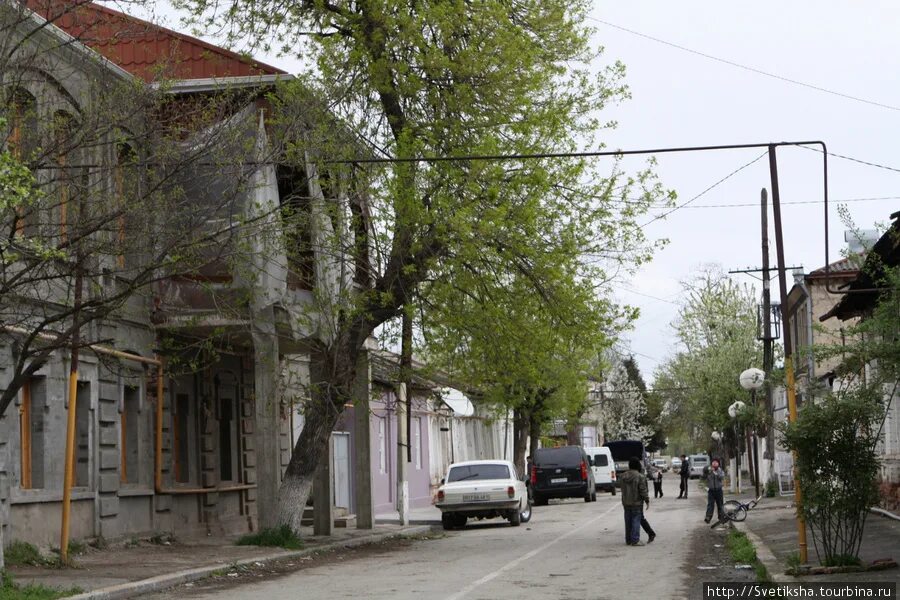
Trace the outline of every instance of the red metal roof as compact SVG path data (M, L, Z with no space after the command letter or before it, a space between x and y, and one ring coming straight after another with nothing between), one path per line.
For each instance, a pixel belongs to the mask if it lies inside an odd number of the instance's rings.
M24 0L25 4L33 11L132 74L148 82L166 79L182 80L260 75L285 74L282 70L198 39L84 0Z

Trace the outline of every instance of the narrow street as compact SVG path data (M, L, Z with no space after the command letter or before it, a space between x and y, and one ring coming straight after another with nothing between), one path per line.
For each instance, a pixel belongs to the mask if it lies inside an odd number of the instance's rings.
M549 506L535 508L532 521L515 529L498 520L471 524L463 530L447 532L441 539L416 542L392 552L327 563L256 582L204 589L209 583L177 589L177 597L242 599L351 598L430 599L440 600L515 598L686 598L695 570L690 552L692 534L700 530L707 531L702 522L704 499L692 481L692 498L687 501L677 500L677 479L670 475L665 483L666 497L653 502L647 516L658 536L654 543L643 547L627 547L624 542L622 509L619 496L600 494L596 503L571 500L551 502Z

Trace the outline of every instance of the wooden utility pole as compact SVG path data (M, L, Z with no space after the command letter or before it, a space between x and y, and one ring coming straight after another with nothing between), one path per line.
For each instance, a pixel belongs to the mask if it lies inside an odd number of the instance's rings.
M778 181L776 151L776 145L770 143L768 147L774 218L782 319L782 330L784 338L784 359L785 377L790 423L796 422L797 416L797 410L793 363L793 351L791 335L790 317L788 307L786 274L784 253L783 232ZM800 563L804 564L808 561L806 530L806 526L802 511L802 494L799 479L798 460L797 451L793 451L793 471Z
M774 408L772 398L771 376L774 359L773 338L771 330L771 299L769 267L769 247L767 209L767 192L764 187L761 191L762 262L762 273L763 333L764 339L763 370L765 375L764 396L766 412L772 420L766 438L766 452L771 468L767 476L771 477L774 473L775 447L774 416Z

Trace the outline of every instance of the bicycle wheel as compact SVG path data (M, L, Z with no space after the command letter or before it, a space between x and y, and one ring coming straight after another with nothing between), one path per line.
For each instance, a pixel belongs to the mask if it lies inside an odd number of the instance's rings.
M745 520L747 516L747 511L745 506L736 500L731 500L724 503L724 507L725 515L728 520L736 521L740 522Z

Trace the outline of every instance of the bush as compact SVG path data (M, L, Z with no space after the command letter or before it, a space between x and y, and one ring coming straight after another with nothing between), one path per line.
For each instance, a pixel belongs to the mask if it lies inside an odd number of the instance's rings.
M766 482L765 489L765 497L772 498L778 495L779 489L777 480L775 478L771 478Z
M35 546L26 542L16 540L11 543L4 553L4 559L7 565L12 566L23 565L40 566L44 565L46 561Z
M303 542L296 533L286 524L276 528L265 529L253 534L246 535L237 540L236 545L248 545L270 547L279 547L294 550L303 548Z
M753 545L744 533L733 528L729 533L726 541L726 545L732 557L736 563L753 565L757 560L756 550Z
M880 464L875 448L880 435L884 409L880 401L880 389L871 387L859 387L835 393L818 402L804 405L795 423L782 425L785 447L797 453L797 466L803 494L802 513L810 524L814 546L821 562L826 565L842 563L857 557L868 512L878 501L877 477Z

